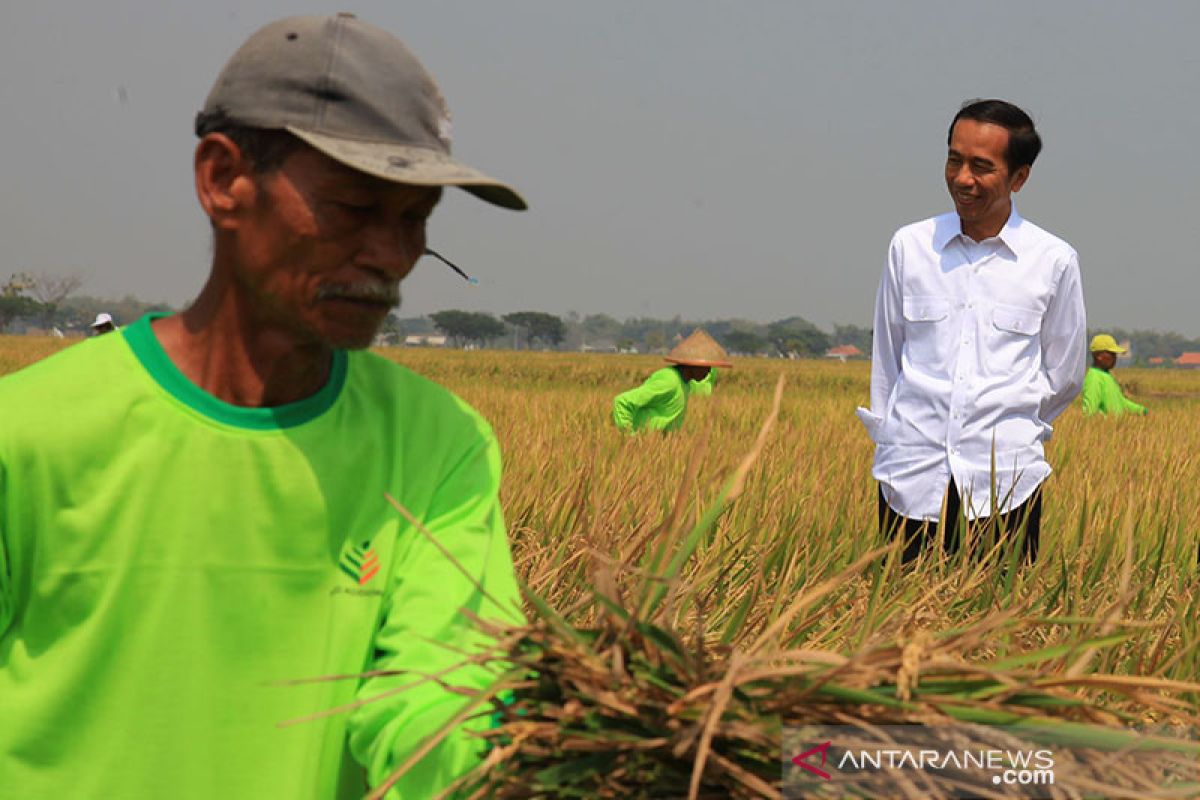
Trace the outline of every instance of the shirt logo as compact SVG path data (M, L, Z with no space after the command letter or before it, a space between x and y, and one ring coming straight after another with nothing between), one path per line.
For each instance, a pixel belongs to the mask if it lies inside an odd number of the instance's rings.
M379 571L379 560L369 540L357 545L348 543L344 546L339 563L340 569L360 586L366 585Z

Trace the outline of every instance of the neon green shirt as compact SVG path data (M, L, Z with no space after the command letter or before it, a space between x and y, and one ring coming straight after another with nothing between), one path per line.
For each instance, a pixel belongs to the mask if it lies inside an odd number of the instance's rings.
M1082 409L1085 415L1099 414L1117 416L1127 412L1141 414L1149 413L1145 407L1126 398L1114 377L1107 371L1094 367L1089 367L1086 373L1081 393Z
M613 418L618 428L631 433L645 429L667 431L678 429L682 424L686 409L689 389L678 370L673 367L665 367L654 372L641 386L618 395L613 401Z
M144 318L124 331L82 342L0 381L0 796L25 799L226 800L273 798L358 798L387 775L464 705L465 700L430 682L352 711L286 728L278 723L330 709L446 669L462 659L444 645L469 649L479 639L458 609L496 619L505 615L384 500L385 491L397 498L503 606L516 603L517 591L497 495L501 463L492 430L474 411L447 391L399 366L366 352L336 353L328 385L307 400L274 408L235 408L200 390L174 367ZM389 797L428 798L480 758L481 744L460 730L426 757ZM281 686L289 679L355 674L377 669L399 670L402 675ZM451 685L485 686L490 677L473 668L444 676Z
M690 396L711 396L713 391L717 372L717 368L711 368L705 378L700 381L689 381L689 387Z

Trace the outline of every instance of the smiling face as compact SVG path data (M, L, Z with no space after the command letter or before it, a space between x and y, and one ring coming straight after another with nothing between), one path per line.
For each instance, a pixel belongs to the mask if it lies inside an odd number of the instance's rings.
M292 152L278 169L237 185L241 209L232 224L231 278L245 301L242 306L271 327L288 333L299 344L317 343L336 348L368 347L392 308L400 304L399 282L408 275L425 250L426 222L440 198L441 189L391 183L349 169L305 145Z
M960 218L963 232L977 241L997 235L1006 223L1011 213L1011 194L1020 190L1029 175L1029 166L1023 166L1010 174L1005 155L1010 133L1002 126L970 119L961 119L955 124L951 135L945 169L946 183Z

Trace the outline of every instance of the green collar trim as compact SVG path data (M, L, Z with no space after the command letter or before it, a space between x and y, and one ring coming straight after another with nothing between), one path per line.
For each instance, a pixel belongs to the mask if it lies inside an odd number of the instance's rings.
M166 353L153 331L151 324L154 320L169 315L164 313L150 313L123 329L122 334L136 357L154 380L168 393L186 406L215 421L239 428L254 430L274 430L293 427L311 421L329 409L340 395L346 379L348 358L344 350L334 350L329 379L321 389L312 395L296 402L274 407L246 407L230 404L208 393L189 380L178 368Z

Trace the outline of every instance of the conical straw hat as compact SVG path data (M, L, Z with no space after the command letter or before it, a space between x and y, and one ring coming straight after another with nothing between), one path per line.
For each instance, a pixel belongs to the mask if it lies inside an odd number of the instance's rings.
M733 366L726 351L709 335L701 329L696 329L691 334L672 349L665 357L666 361L677 364L697 366L720 367L728 368Z

